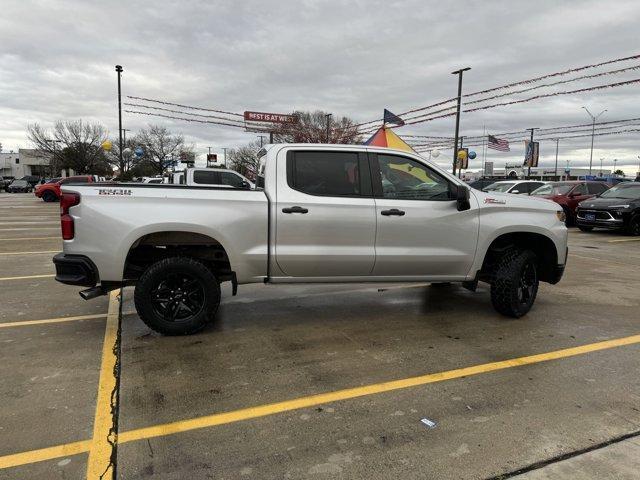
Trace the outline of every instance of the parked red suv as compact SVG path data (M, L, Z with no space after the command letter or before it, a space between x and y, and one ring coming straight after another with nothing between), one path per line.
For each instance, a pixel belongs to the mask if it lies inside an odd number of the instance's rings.
M61 195L61 185L68 183L91 183L95 181L94 177L90 175L84 175L82 176L72 176L64 178L56 182L53 182L37 185L34 192L37 197L41 198L46 202L54 202L59 200Z
M565 181L561 182L550 182L533 191L531 195L538 196L555 201L563 208L566 216L566 224L571 225L575 224L576 212L577 205L582 201L602 193L611 187L609 184L599 181Z

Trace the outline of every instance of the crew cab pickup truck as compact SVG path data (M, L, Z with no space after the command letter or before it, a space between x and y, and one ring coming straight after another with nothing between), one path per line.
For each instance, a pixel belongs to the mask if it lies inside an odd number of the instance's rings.
M239 284L263 282L272 284L300 282L459 282L474 291L479 280L491 284L491 300L498 313L519 318L530 310L537 295L539 280L554 284L561 279L567 256L567 232L562 209L551 201L516 195L472 191L462 181L418 155L385 148L352 145L276 144L263 149L256 189L127 184L62 185L61 218L64 252L55 256L56 278L61 283L90 287L80 293L86 300L126 285L135 285L134 300L139 317L153 330L166 334L187 334L197 332L213 319L220 302L220 282L232 282L234 295Z

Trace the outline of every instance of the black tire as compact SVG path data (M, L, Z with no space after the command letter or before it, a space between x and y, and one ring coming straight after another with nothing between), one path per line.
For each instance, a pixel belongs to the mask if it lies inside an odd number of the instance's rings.
M531 250L510 250L503 255L496 268L491 285L491 300L494 307L501 314L519 319L530 310L535 300L537 294L539 283L537 272L537 265L536 256Z
M137 282L134 293L135 306L139 316L148 327L157 332L166 335L186 335L195 333L203 329L214 317L220 303L221 294L219 282L209 268L199 261L189 257L170 257L159 261L148 267Z
M567 207L563 206L562 206L565 216L565 227L569 227L574 225L575 221L571 212Z
M46 202L54 202L58 200L58 198L55 194L55 193L49 190L46 190L42 196L43 201Z
M628 224L625 229L627 234L633 236L640 236L640 214L636 214L630 219Z
M592 231L594 227L590 226L583 226L579 225L578 227L581 231L586 232L590 232Z

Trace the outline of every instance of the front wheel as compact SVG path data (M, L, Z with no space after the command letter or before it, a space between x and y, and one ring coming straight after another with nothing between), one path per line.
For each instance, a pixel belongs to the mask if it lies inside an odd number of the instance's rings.
M152 264L142 275L136 285L134 295L135 306L139 316L150 329L165 335L184 335L196 333L204 328L214 317L220 303L221 292L219 282L209 268L199 261L189 257L170 257Z
M46 202L54 202L58 199L54 192L48 190L47 192L46 190L42 196L43 201Z
M640 214L637 214L630 219L629 223L626 228L626 232L628 235L635 236L640 236Z
M539 283L537 272L537 265L536 256L531 250L511 250L504 254L497 266L491 286L491 300L494 307L501 314L519 319L530 310L535 300L537 294Z

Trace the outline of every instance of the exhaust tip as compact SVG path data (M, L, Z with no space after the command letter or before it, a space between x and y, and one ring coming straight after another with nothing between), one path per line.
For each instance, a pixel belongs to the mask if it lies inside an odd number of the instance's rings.
M97 297L102 296L108 294L106 293L108 292L101 287L96 287L98 286L84 290L80 291L79 294L84 300L90 300Z

